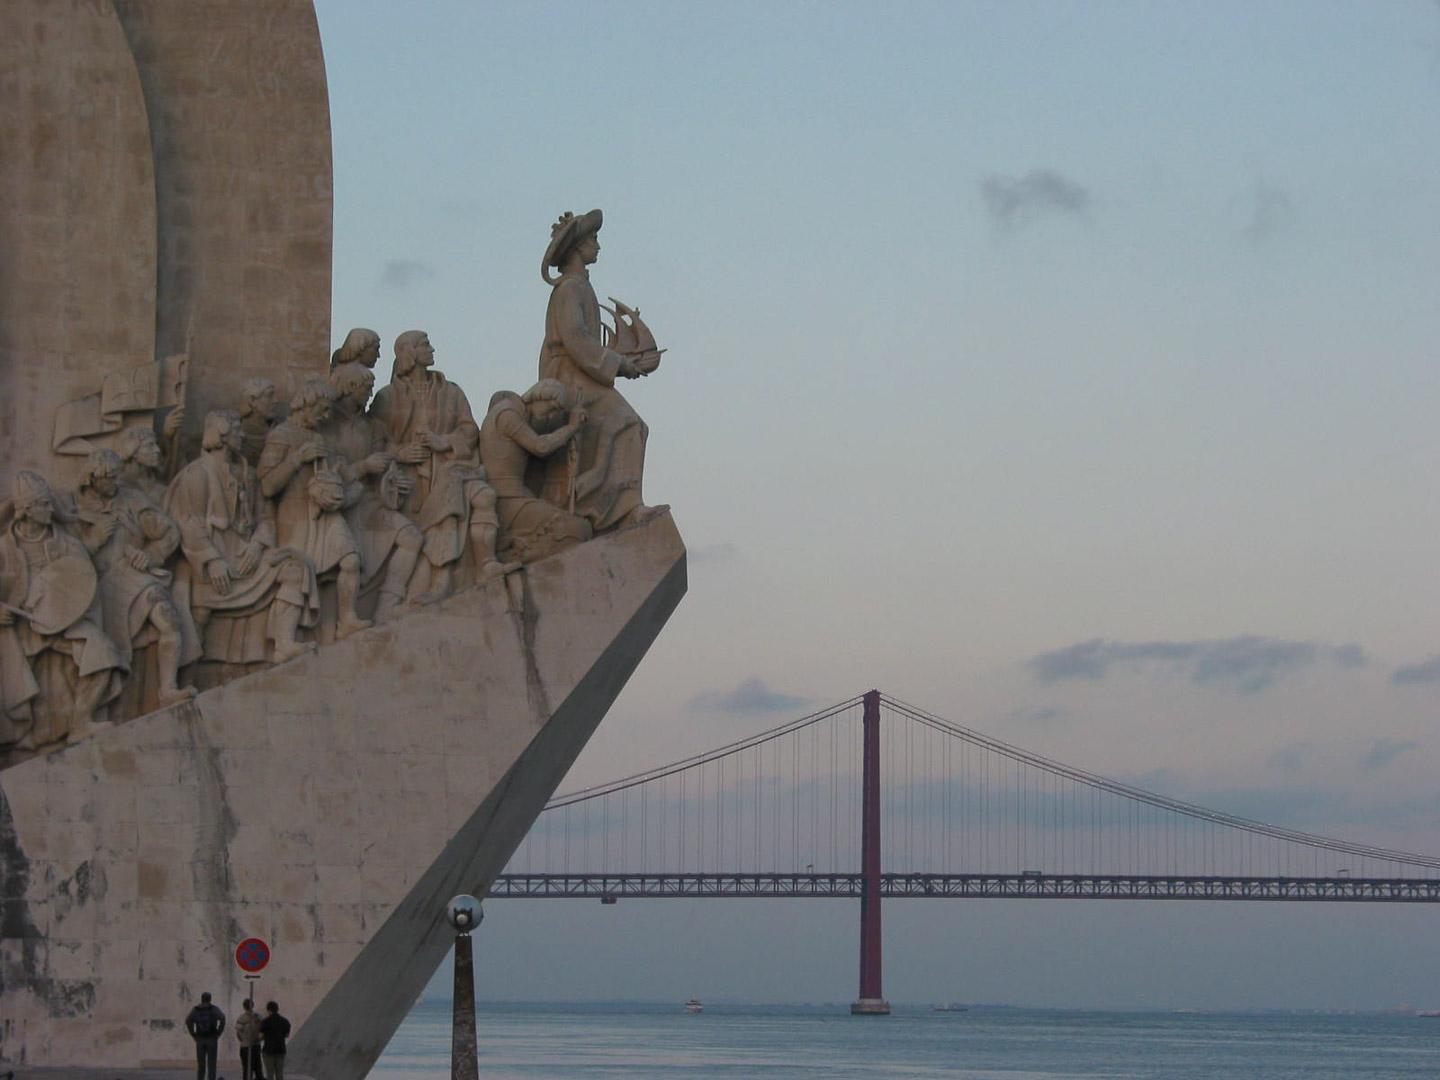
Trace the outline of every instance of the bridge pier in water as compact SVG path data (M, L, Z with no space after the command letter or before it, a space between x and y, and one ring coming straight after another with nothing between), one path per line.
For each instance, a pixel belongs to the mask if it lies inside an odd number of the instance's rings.
M881 854L880 747L880 691L872 689L864 695L863 714L862 805L862 875L859 996L851 1006L851 1015L889 1015L890 1007L882 992Z

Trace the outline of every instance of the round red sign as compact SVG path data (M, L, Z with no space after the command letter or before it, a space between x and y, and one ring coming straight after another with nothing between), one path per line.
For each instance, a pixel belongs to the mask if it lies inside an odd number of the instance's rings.
M256 974L265 968L270 958L270 948L262 939L252 937L246 939L239 944L235 951L235 959L238 967L243 971L249 974Z

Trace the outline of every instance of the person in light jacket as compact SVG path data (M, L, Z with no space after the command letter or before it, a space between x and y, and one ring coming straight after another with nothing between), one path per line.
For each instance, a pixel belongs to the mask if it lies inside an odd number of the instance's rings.
M234 1029L239 1048L239 1053L242 1069L241 1076L243 1080L264 1080L261 1045L261 1018L254 1010L254 1002L247 998L243 1003L243 1012L236 1022Z

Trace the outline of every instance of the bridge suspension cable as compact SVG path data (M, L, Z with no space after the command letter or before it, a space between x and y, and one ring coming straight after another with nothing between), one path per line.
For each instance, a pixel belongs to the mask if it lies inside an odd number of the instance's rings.
M1045 882L1078 895L1120 895L1098 879L1146 880L1125 888L1136 895L1178 895L1156 881L1189 881L1183 888L1216 891L1209 882L1227 880L1215 895L1299 899L1297 890L1274 883L1305 878L1308 892L1352 898L1407 898L1395 881L1440 878L1440 857L1304 831L1190 803L1033 753L889 696L874 694L880 734L877 790L883 869L892 895L1022 895L1025 881ZM782 877L793 895L844 895L861 864L862 704L870 695L857 696L704 752L555 797L507 867L507 875L680 875L693 884L733 879L737 875L770 875L751 895L770 895ZM1369 881L1365 889L1343 883Z

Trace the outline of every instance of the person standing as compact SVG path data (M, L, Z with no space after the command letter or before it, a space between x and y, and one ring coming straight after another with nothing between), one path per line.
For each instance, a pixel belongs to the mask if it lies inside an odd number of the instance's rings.
M212 996L208 991L201 994L200 1003L191 1009L185 1020L185 1028L195 1042L197 1063L197 1080L216 1080L218 1042L226 1023L224 1013L212 1003Z
M243 1011L235 1026L235 1032L239 1048L239 1053L242 1069L242 1080L264 1080L261 1045L261 1018L254 1010L254 1003L250 998L243 1001Z
M291 1023L280 1014L278 1004L271 1000L266 1006L267 1014L260 1023L262 1039L261 1055L264 1063L266 1080L284 1080L284 1064L286 1052L286 1042L291 1030Z

